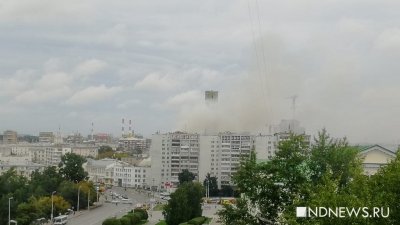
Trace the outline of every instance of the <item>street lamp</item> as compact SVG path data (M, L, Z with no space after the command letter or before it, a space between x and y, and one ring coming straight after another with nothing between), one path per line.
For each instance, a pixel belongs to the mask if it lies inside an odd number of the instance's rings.
M88 195L88 212L90 209L90 204L89 206L90 200L90 190L89 188Z
M53 191L51 197L52 202L51 217L51 222L53 225L53 209L54 211L53 197L56 192L57 191Z
M96 204L98 204L99 200L99 187L96 187L96 191L97 197L96 196L97 202Z
M151 189L153 193L153 199L154 197L154 185L155 179L153 177L152 182L153 180L153 184L151 188Z
M81 186L79 186L78 189L78 194L77 207L77 212L79 212L79 206L80 196L80 192Z
M209 197L209 179L206 180L207 184L206 195L207 201Z
M13 198L14 197L10 197L9 200L9 215L8 222L9 220L8 225L10 225L10 220L11 222L10 215L10 203Z

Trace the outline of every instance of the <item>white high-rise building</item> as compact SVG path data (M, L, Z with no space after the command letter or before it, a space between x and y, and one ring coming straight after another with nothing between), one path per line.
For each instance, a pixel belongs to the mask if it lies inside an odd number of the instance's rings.
M152 179L149 181L153 189L175 187L179 184L178 176L179 173L186 169L195 174L197 180L198 179L199 169L199 150L200 152L199 138L198 134L179 132L175 132L173 133L169 133L163 134L157 133L152 136L152 143L150 148L151 164L151 174Z
M148 181L153 188L166 188L171 186L175 187L179 184L178 175L182 170L187 169L196 175L196 181L203 182L208 173L212 176L217 178L218 187L226 185L234 185L232 178L239 168L241 159L249 157L252 148L256 152L258 160L271 160L275 155L278 149L279 142L285 140L290 137L291 131L288 132L265 135L261 134L257 135L253 135L249 133L237 133L227 132L212 134L205 134L201 135L197 134L179 132L162 134L158 133L153 135L150 151L151 161L151 179ZM305 143L309 144L310 136L303 133ZM280 131L289 131L283 129Z
M200 138L200 161L199 180L201 183L209 172L211 176L217 177L218 186L219 188L224 185L233 185L232 181L232 177L236 172L240 165L240 161L242 157L248 157L253 146L253 140L252 135L245 133L237 133L225 132L214 135L202 135Z
M276 135L264 135L260 134L256 136L254 136L254 145L256 153L257 159L262 160L269 160L273 158L271 157L274 157L277 150L278 142L279 141Z

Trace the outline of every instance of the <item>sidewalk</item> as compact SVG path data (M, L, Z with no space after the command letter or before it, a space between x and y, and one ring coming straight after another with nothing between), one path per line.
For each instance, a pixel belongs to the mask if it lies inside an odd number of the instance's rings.
M148 211L149 216L148 219L149 222L145 225L154 225L158 223L159 221L164 219L163 214L162 216L162 211L155 211L149 210L151 211Z

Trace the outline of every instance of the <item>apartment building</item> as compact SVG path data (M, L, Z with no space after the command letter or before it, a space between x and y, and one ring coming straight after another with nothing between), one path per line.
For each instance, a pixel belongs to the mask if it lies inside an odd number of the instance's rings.
M53 132L39 132L39 142L42 143L54 143L55 139L55 136Z
M260 160L268 160L272 159L275 155L277 148L279 140L278 140L277 136L273 135L266 135L260 134L255 136L254 137L254 147L257 155L257 159Z
M240 160L244 157L248 157L254 144L253 136L248 133L239 133L225 132L214 135L204 135L200 136L200 172L199 181L203 182L208 172L212 176L217 177L218 187L220 188L225 185L233 185L232 177L237 171L240 165Z
M150 148L151 164L151 175L152 179L151 184L153 189L175 187L179 184L178 175L179 173L186 169L195 174L197 180L198 179L199 171L199 159L200 145L199 141L200 135L198 134L182 132L174 132L163 134L157 133L152 136L152 143Z
M33 172L37 170L41 172L45 169L45 165L34 163L30 161L22 161L18 160L13 162L9 161L0 161L0 174L2 174L13 168L15 171L16 169L17 174L25 177L29 179L30 179L31 176Z
M118 144L120 148L121 146L125 151L134 152L143 152L146 150L147 144L146 139L142 138L141 138L130 136L126 137L123 137L118 140Z
M17 144L18 142L18 136L16 131L9 130L5 130L7 131L4 131L3 136L3 144Z
M125 187L144 188L149 186L148 181L150 172L150 168L146 167L132 166L127 163L122 162L120 161L119 163L115 164L113 168L114 170L114 185L117 186L121 187Z
M71 146L71 152L75 154L79 155L86 158L86 157L90 157L95 158L98 156L98 147L93 146L81 145L73 145L75 146Z

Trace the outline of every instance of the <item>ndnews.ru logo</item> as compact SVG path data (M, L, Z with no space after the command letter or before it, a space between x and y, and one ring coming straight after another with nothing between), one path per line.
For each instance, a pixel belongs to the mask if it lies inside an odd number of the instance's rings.
M360 216L364 218L385 218L389 217L390 211L388 207L371 207L373 208L363 207L354 208L346 207L332 207L334 208L326 207L296 207L296 216L299 217L336 217L340 218L349 217L358 217Z

